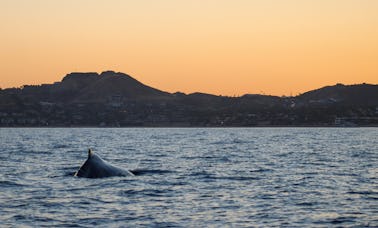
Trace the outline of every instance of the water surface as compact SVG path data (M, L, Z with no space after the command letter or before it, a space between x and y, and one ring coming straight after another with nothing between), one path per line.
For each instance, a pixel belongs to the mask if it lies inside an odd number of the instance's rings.
M162 226L180 227L229 226L285 226L289 227L344 226L378 226L378 128L229 128L225 129L191 128L130 128L120 129L88 128L41 129L19 128L0 128L0 226L49 226L109 227ZM88 147L114 165L135 170L137 175L133 177L117 177L98 179L77 178L72 175L86 159Z

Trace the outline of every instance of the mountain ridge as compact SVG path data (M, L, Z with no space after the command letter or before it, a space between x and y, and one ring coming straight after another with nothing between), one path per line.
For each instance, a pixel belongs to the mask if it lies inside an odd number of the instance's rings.
M31 85L25 85L19 88L3 88L2 90L31 88L32 87L36 88L50 86L55 90L60 91L68 91L81 90L86 87L86 90L91 90L87 87L93 86L92 90L97 90L104 86L115 86L108 89L107 93L116 92L125 93L125 88L130 90L130 93L124 95L130 96L134 96L138 95L142 96L171 95L178 94L182 95L216 97L222 96L223 97L229 97L227 96L217 95L201 92L195 92L187 94L180 92L171 93L160 90L144 84L133 77L125 73L108 70L100 73L94 72L72 72L64 76L60 82L56 82L53 84ZM299 95L289 97L297 97L317 99L321 99L322 95L319 96L319 93L323 93L323 99L325 94L332 95L328 90L337 90L340 92L344 91L348 88L363 86L364 87L377 87L377 84L369 84L365 83L359 84L346 85L339 83L335 85L328 85L320 88L307 91ZM238 97L256 96L260 96L280 97L275 95L255 94L244 94ZM120 84L114 83L116 81L122 83ZM102 85L99 83L105 83ZM93 85L97 83L98 85Z
M300 95L291 97L284 97L256 94L247 94L237 97L220 96L198 92L187 94L179 92L170 93L151 87L140 82L131 76L120 72L105 71L101 73L91 72L85 73L77 72L69 73L59 82L34 86L26 85L20 88L10 88L0 90L0 126L145 126L301 126L306 125L325 126L332 126L337 122L353 119L362 119L358 124L378 124L378 85L368 84L347 85L339 84L324 87L306 92Z

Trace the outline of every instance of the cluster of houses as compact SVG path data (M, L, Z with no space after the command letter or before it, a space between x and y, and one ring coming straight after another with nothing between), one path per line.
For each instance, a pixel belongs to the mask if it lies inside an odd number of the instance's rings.
M114 95L104 104L76 103L67 105L62 103L42 102L32 105L26 105L21 109L7 110L0 107L0 127L26 126L57 127L82 126L115 127L137 126L154 127L186 127L205 126L209 127L248 126L378 126L378 107L366 109L355 109L351 108L340 111L348 116L343 116L332 113L328 113L323 110L316 107L297 108L295 102L287 102L285 109L276 109L272 108L255 111L242 111L231 108L227 110L196 109L195 107L177 103L157 102L138 104L138 102L125 102L120 95Z

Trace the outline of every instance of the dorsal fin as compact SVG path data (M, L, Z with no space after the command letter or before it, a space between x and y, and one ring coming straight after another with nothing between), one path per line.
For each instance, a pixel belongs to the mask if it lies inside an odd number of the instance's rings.
M88 158L90 158L93 154L92 150L89 148L88 151Z

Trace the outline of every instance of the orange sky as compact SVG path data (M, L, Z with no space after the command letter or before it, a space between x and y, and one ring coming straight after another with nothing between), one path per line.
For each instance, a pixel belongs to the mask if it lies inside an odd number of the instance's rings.
M66 0L62 1L48 0L0 0L0 87L4 88L29 84L51 83L55 81L60 81L65 74L75 71L83 72L112 70L127 73L146 84L170 92L182 91L187 93L199 91L219 95L240 95L248 93L260 93L278 95L294 95L308 90L338 83L351 84L364 82L378 84L378 0L170 0Z

